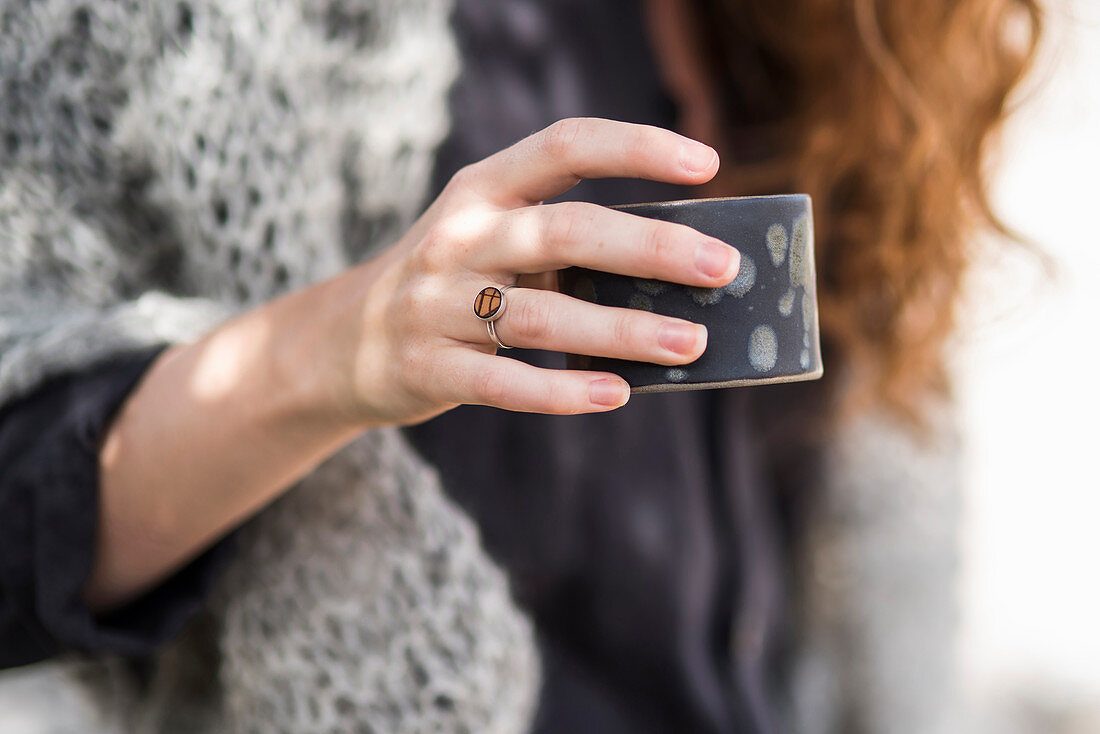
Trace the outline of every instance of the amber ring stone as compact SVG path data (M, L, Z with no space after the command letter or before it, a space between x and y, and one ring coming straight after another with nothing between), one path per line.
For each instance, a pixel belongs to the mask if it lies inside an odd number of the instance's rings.
M479 319L489 322L494 321L502 315L505 307L505 301L502 289L493 286L489 286L482 289L474 299L473 309L475 314ZM507 290L510 286L506 286L503 290Z

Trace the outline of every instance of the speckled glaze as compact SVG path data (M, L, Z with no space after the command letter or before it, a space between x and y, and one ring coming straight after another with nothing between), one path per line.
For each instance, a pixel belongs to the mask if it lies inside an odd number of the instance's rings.
M701 357L692 363L675 367L583 355L567 355L569 368L611 371L624 377L636 393L698 389L819 379L823 372L820 354L813 247L811 197L801 194L775 196L700 199L612 207L632 214L684 224L731 244L742 253L740 273L729 285L715 289L695 288L663 281L641 279L575 267L559 271L559 286L562 292L601 305L647 310L704 324L708 327L708 347Z

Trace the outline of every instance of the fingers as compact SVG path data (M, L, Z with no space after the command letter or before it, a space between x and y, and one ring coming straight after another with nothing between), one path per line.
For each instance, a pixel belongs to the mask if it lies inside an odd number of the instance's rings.
M471 266L484 272L535 273L577 265L597 270L645 278L653 278L702 287L721 287L732 281L739 269L740 255L737 250L720 240L705 235L685 225L651 219L587 203L567 202L548 205L525 207L501 214L488 241L493 244L471 253Z
M673 132L656 127L596 118L569 118L558 122L461 171L462 183L487 199L507 207L537 203L562 193L586 178L622 177L647 179L688 185L704 183L712 178L718 169L718 154L709 147Z
M705 183L716 174L719 162L715 150L665 129L599 119L564 120L456 173L447 189L454 195L438 199L410 245L406 271L416 275L404 290L408 307L399 311L452 342L419 385L438 399L493 406L516 411L569 414L611 410L627 402L630 386L614 374L568 370L549 370L486 353L489 340L484 324L470 312L475 292L488 281L530 284L533 278L552 278L552 271L572 265L705 287L727 285L737 273L740 257L734 248L685 226L652 220L591 205L571 204L531 207L570 188L584 178L611 177L641 178L687 185ZM494 327L505 344L671 365L694 361L706 348L706 330L702 326L644 311L595 305L550 290L523 287L507 291L505 312ZM456 301L450 285L456 273L478 274L476 288Z
M494 325L498 337L507 346L533 348L670 365L685 364L698 358L706 348L707 330L702 325L641 310L595 305L558 292L526 288L515 288L505 291L506 307ZM472 343L485 344L490 341L484 324L465 309L457 316L464 325L461 336L453 335Z
M613 374L582 371L538 368L516 360L487 354L468 349L451 349L448 367L459 376L457 402L492 406L515 411L563 415L607 411L625 404L629 398L629 385L621 378Z

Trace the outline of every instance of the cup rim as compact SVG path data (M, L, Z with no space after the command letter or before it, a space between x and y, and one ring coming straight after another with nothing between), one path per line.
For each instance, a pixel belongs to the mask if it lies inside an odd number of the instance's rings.
M786 193L788 194L735 196L729 197L712 197L632 203L612 205L608 207L617 210L625 210L635 208L658 206L667 207L677 207L695 204L708 204L756 200L793 199L812 201L810 195L805 193Z

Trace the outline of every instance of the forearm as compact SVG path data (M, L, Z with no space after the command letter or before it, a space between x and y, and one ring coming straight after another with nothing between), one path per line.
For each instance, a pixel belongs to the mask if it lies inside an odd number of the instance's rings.
M278 495L368 426L335 409L322 398L317 359L323 319L335 282L283 297L231 320L197 342L168 349L154 363L107 429L100 450L98 534L93 569L84 596L97 611L119 606L156 584Z

